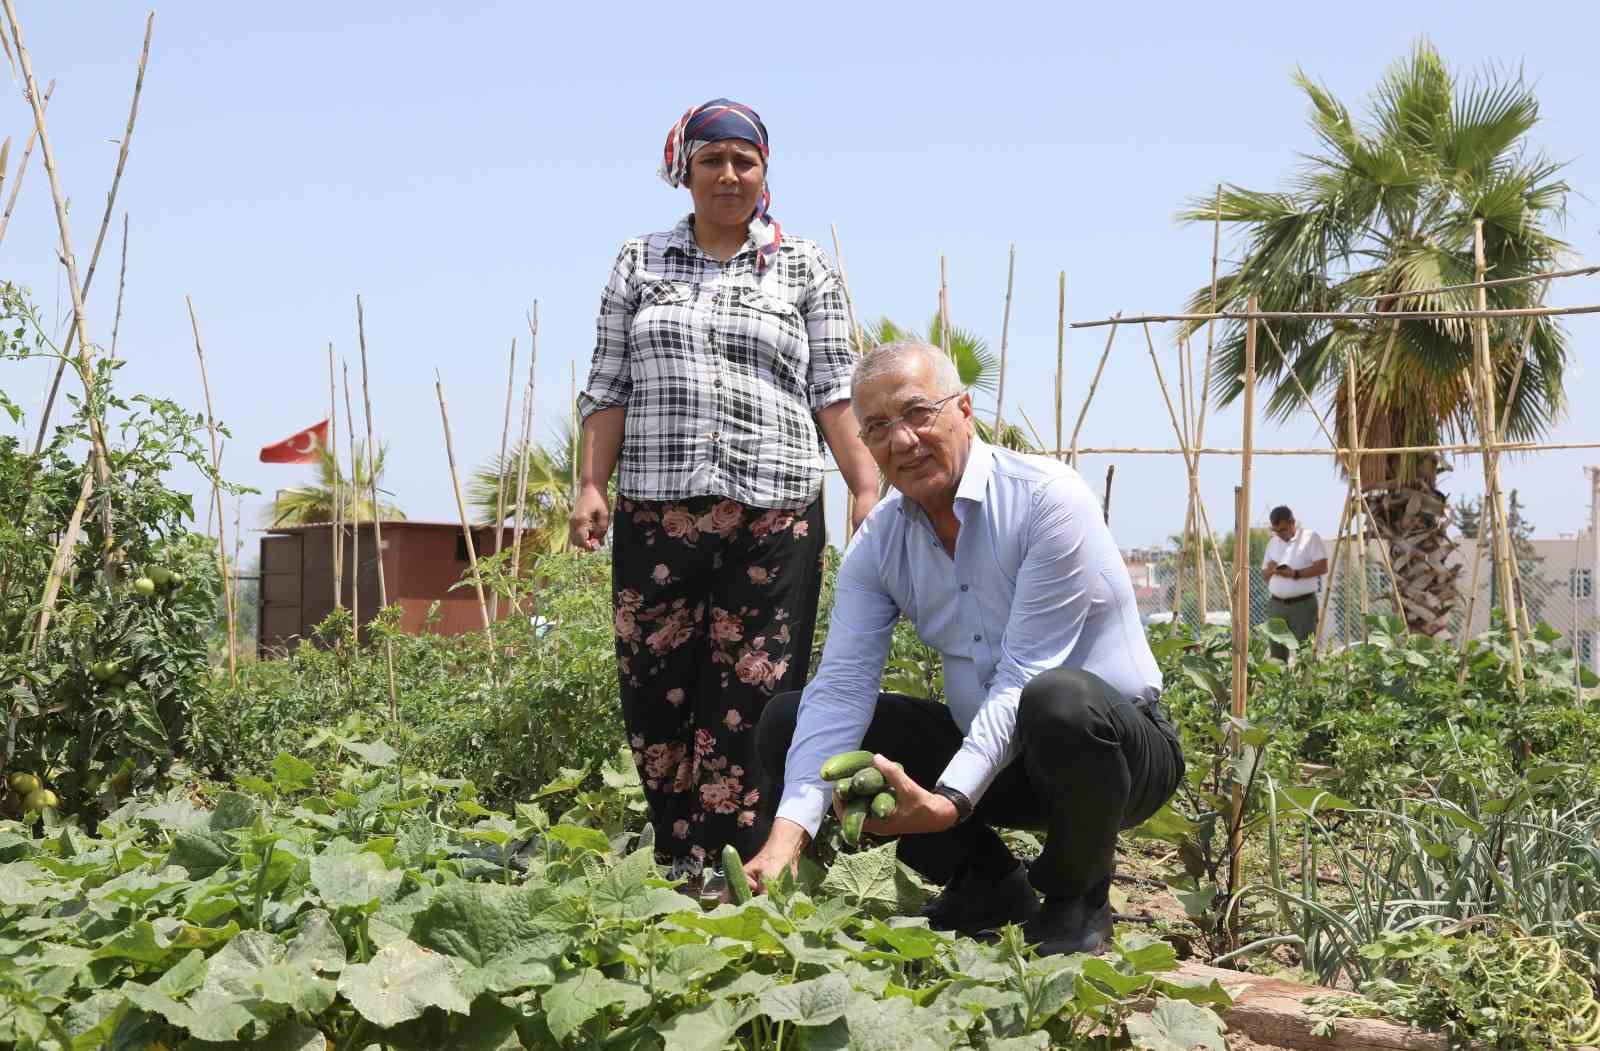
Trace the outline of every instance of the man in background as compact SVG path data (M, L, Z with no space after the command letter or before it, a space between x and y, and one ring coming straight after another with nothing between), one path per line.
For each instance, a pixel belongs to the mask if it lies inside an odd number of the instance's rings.
M1312 530L1300 528L1290 508L1281 505L1271 510L1269 518L1272 534L1265 552L1263 569L1269 591L1268 616L1284 619L1296 638L1303 643L1315 633L1317 626L1319 581L1328 570L1328 554L1323 540ZM1288 657L1287 648L1274 642L1271 646L1271 655L1283 661Z

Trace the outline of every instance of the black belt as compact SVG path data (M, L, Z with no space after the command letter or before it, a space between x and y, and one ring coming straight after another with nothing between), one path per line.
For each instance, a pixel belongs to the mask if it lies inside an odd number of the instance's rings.
M1316 592L1301 595L1288 598L1281 598L1273 595L1273 600L1286 605L1313 599L1316 597Z

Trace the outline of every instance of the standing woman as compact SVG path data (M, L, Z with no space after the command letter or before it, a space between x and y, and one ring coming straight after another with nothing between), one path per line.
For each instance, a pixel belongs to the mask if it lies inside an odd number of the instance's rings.
M624 242L601 300L594 357L581 404L581 474L570 525L570 542L581 550L595 550L612 529L614 614L622 713L650 808L658 855L676 877L698 880L706 858L731 841L747 856L764 841L750 735L771 695L800 688L807 675L820 586L824 528L820 499L825 439L854 498L855 528L878 499L876 467L857 435L849 403L853 357L841 282L816 243L786 235L768 212L768 134L750 107L720 98L689 110L668 134L661 175L672 186L687 186L694 211L670 230ZM607 484L620 459L616 516L608 506Z

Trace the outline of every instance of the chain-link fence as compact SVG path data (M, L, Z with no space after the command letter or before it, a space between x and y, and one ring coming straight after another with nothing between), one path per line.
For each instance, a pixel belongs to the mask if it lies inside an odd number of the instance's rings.
M1597 556L1595 540L1587 532L1571 538L1517 541L1517 576L1513 586L1529 625L1547 624L1563 637L1556 645L1564 650L1574 645L1585 666L1600 672L1600 595L1593 586ZM1365 560L1354 557L1358 544L1348 537L1331 573L1321 579L1315 601L1319 611L1318 632L1322 646L1338 646L1363 637L1363 611L1390 616L1396 612L1395 593L1378 542L1369 540ZM1200 623L1203 614L1191 553L1180 561L1178 550L1136 551L1130 560L1145 623L1170 622L1174 616L1191 627ZM1491 610L1503 605L1489 544L1460 538L1447 565L1460 567L1455 579L1456 596L1447 618L1449 640L1480 634L1489 628ZM1231 624L1231 564L1219 565L1208 554L1204 620L1213 625ZM1267 620L1270 592L1259 561L1250 567L1250 616L1252 627ZM1475 597L1473 583L1477 560Z

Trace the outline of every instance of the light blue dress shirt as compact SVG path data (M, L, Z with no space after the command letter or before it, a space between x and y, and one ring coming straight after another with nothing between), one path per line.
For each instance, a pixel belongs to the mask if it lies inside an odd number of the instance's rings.
M815 833L829 805L829 788L818 772L829 756L858 748L872 717L894 626L901 613L912 621L920 638L943 655L944 685L950 711L966 738L939 780L975 802L1019 751L1014 729L1021 690L1035 675L1063 666L1091 671L1129 698L1156 698L1162 679L1141 623L1129 574L1092 491L1074 470L1055 460L993 447L974 437L953 506L961 525L952 559L919 506L895 491L879 503L856 534L840 568L829 630L818 674L805 688L786 765L786 779L777 814Z

